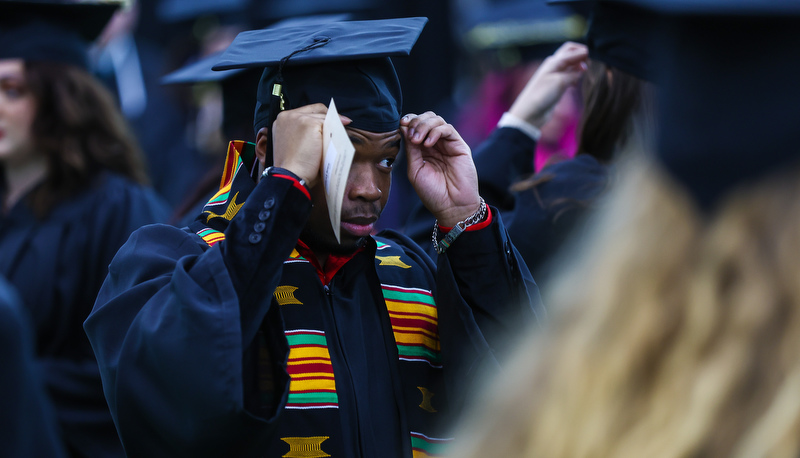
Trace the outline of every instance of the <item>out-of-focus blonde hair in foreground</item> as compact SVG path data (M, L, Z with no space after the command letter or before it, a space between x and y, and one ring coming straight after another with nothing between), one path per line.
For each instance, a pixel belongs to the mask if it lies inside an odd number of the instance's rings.
M794 167L731 194L712 215L699 213L688 196L644 157L622 164L621 180L597 218L595 231L575 249L570 265L559 278L549 304L552 320L547 329L536 331L521 344L506 373L497 377L487 388L457 435L459 440L450 451L457 457L575 457L800 456L800 168Z

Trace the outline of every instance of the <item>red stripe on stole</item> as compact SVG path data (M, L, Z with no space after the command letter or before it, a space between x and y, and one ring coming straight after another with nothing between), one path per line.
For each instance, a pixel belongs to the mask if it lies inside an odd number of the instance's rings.
M336 393L335 389L332 390L328 389L313 389L311 390L291 390L292 395L293 394L315 393L325 392L328 393ZM305 403L302 404L306 405Z
M301 406L306 408L321 407L325 407L332 406L336 407L339 405L336 403L307 403L303 402L301 403L297 403L287 402L285 407L290 407Z
M312 373L328 373L333 374L332 365L330 364L322 364L319 363L315 364L307 364L291 365L287 365L287 371L291 376Z
M397 327L412 328L423 329L432 333L438 336L438 327L436 324L423 320L419 319L403 318L399 318L391 317L390 320L392 325ZM402 330L402 332L412 332L409 330Z
M238 153L241 149L241 142L234 142L229 143L229 150L227 155L224 169L220 184L220 189L229 183L233 179L233 175L238 164L238 159L239 155ZM236 154L232 154L231 148L236 150Z

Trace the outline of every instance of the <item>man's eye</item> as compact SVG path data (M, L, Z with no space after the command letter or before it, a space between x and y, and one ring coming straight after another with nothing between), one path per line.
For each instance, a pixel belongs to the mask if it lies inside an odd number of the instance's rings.
M381 166L387 168L392 168L393 165L395 161L395 158L389 157L388 158L384 158L380 163Z

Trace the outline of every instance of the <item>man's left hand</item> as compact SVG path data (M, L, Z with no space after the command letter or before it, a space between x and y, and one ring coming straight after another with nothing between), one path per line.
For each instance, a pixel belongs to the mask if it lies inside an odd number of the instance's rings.
M480 201L477 172L469 148L452 125L446 123L444 119L432 112L427 112L421 115L408 114L401 119L400 128L405 140L408 159L408 177L424 205L438 220L440 225L451 227L470 216L480 208Z

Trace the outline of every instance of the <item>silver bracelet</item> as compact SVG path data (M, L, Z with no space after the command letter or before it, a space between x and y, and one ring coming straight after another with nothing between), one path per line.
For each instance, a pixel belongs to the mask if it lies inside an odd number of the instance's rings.
M441 241L438 240L439 230L438 220L435 221L432 236L432 242L437 254L443 254L461 233L471 226L480 223L486 218L487 212L487 206L484 199L481 196L479 209L469 217L462 221L457 223L445 236Z

